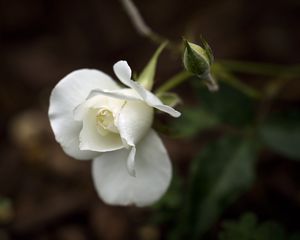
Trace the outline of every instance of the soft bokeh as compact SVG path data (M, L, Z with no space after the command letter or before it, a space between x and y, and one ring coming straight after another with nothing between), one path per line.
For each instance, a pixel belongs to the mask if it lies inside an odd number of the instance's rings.
M96 68L113 75L112 66L117 60L126 59L135 71L140 72L158 46L137 34L119 1L91 0L87 1L15 0L0 0L0 192L0 239L7 240L57 240L81 240L102 239L107 240L130 239L157 240L176 235L174 213L181 210L178 195L185 196L187 192L185 186L189 183L188 170L192 161L207 142L217 138L223 131L238 131L240 126L249 115L235 100L228 101L233 111L221 113L225 123L219 128L216 120L202 112L192 111L185 127L195 122L195 128L184 128L161 116L157 128L171 125L183 131L184 138L172 138L166 133L162 135L175 169L174 185L162 204L151 208L119 207L107 206L98 198L91 179L90 162L76 161L67 157L56 142L50 127L47 114L50 91L59 80L71 71L81 68ZM290 65L300 63L300 14L300 5L298 0L261 1L233 0L224 1L168 0L135 0L136 4L149 26L158 33L176 42L180 42L182 36L196 42L201 34L211 45L216 59L250 60ZM229 218L237 219L245 212L254 212L261 221L271 219L283 225L288 232L294 232L300 229L299 221L300 209L300 163L287 154L280 154L264 147L255 168L256 179L249 189L225 210L210 232L209 239L217 239L223 220ZM290 81L280 92L270 111L293 109L299 110L300 96L299 76L296 81ZM182 69L182 61L176 54L166 50L160 57L155 87ZM197 94L191 94L195 86L188 83L176 88L185 104L178 107L184 109L197 106L198 101ZM240 101L239 96L224 91L225 95L212 95L202 88L200 104L207 108L216 106L210 102L226 102L235 96ZM262 91L265 81L264 77L242 76L245 82ZM300 146L300 142L293 141L290 145ZM275 147L284 144L280 139ZM213 130L199 131L209 127Z

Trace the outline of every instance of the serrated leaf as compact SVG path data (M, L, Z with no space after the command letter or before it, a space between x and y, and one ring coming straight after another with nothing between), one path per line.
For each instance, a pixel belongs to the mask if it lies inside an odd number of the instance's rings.
M260 128L260 135L265 144L269 147L274 151L286 156L292 159L296 159L300 160L300 112L285 112L280 115L274 115L269 118Z
M150 90L152 89L154 82L154 80L158 58L163 50L167 44L167 42L162 43L160 46L156 51L146 66L141 73L137 79L138 82L147 89Z

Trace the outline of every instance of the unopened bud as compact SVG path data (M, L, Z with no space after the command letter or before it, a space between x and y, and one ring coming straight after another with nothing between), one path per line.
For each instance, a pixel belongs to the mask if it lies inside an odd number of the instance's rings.
M214 91L218 90L218 86L216 82L213 78L211 74L211 66L213 62L213 56L211 48L209 46L205 40L202 40L202 43L203 47L187 41L188 40L184 40L185 46L184 54L183 56L183 60L184 66L188 72L190 72L198 77L203 80L204 80L204 83L208 86L209 90Z

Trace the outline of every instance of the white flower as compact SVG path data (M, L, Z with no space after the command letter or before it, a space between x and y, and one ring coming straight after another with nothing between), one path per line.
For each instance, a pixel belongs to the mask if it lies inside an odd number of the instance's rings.
M174 117L180 116L179 112L170 107L165 105L153 94L138 83L131 80L131 70L126 61L119 61L113 67L115 74L127 88L122 88L106 74L97 70L85 69L74 71L61 80L54 88L50 98L49 115L51 126L57 140L61 145L66 154L79 160L93 159L92 170L94 183L99 196L107 203L119 205L125 205L134 204L138 206L148 205L159 199L164 193L169 185L172 173L171 164L167 153L157 133L151 129L153 117L153 107L169 114Z

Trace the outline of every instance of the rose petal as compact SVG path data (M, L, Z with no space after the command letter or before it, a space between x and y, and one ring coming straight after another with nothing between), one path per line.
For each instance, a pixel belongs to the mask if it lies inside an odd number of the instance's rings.
M127 62L128 61L121 60L114 64L113 68L114 72L120 81L125 85L129 87L131 87L131 78L132 72L130 67Z
M51 126L55 135L56 140L60 143L64 151L69 155L77 159L89 159L95 157L98 153L87 151L81 151L79 148L79 133L83 125L73 119L73 109L82 102L83 102L92 89L101 88L112 90L119 88L117 84L107 75L100 71L88 69L83 69L81 70L74 71L65 77L56 85L51 94L50 98L49 113L48 111Z
M76 159L81 160L89 160L94 158L99 155L99 152L90 151L84 150L80 150L79 147L80 144L78 135L75 135L74 132L79 132L82 126L82 124L81 123L79 127L76 122L75 124L72 125L73 126L68 125L65 126L66 131L65 132L65 138L68 138L68 142L67 143L65 139L64 141L61 145L65 153L70 156ZM74 130L72 130L72 126L74 127Z
M153 107L157 109L166 113L167 113L173 117L178 117L182 114L168 105L164 105L159 98L149 91L145 89L140 85L138 83L134 82L134 84L138 85L139 91L139 93L144 100L148 105Z
M90 109L85 115L83 119L83 127L80 133L80 143L79 148L82 150L88 150L92 151L103 152L112 151L120 149L124 147L121 138L119 134L114 133L107 131L107 135L103 136L99 133L96 126L97 126L96 117L97 113L97 109Z
M125 61L120 61L115 64L114 64L113 68L116 75L122 83L131 88L135 90L139 95L148 105L158 109L169 114L174 117L178 117L182 114L171 107L163 104L158 97L157 98L154 94L147 90L137 82L131 80L131 70L127 62Z
M94 182L99 195L106 203L118 205L127 205L134 204L138 206L144 206L152 204L160 198L165 192L169 185L172 172L171 164L166 150L157 134L152 129L136 147L136 156L135 161L136 177L130 176L126 168L126 160L130 151L125 149L112 152L105 153L95 159L94 159L92 167Z
M142 137L148 132L152 124L153 118L153 108L148 106L148 105L141 101L126 101L118 115L115 125L116 125L119 131L122 138L129 146L133 146L139 142Z
M135 176L135 146L148 132L152 124L153 118L153 108L148 106L148 105L141 101L126 101L119 114L117 120L115 124L118 128L121 137L124 143L125 142L127 146L131 146L132 148L127 160L127 168L130 175Z
M110 97L125 100L142 100L142 98L130 89L125 88L125 89L112 90L108 90L94 89L89 95L87 99L91 98L98 95L101 95Z
M128 156L126 164L128 172L131 176L136 177L135 162L136 151L136 147L134 146L133 145Z

